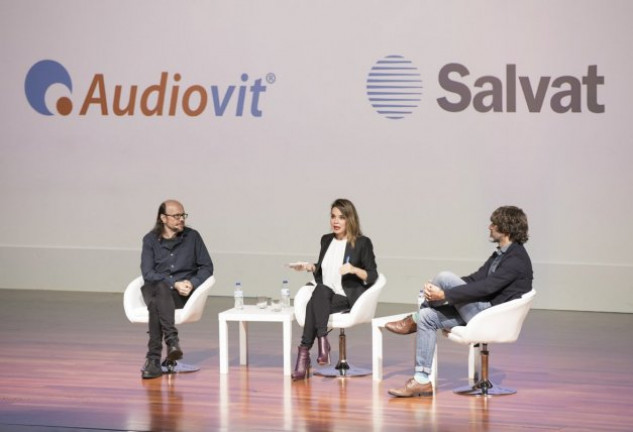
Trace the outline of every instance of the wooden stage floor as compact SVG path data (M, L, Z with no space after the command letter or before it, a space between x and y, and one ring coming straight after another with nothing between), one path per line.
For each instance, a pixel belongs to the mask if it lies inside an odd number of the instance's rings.
M595 313L531 310L517 343L491 346L491 380L519 390L516 395L493 398L474 398L452 394L452 389L466 384L466 347L439 337L439 387L435 398L394 399L387 394L388 388L402 385L412 375L414 336L384 335L384 381L374 382L371 376L340 379L313 377L306 382L293 383L282 375L281 325L276 323L249 324L249 366L239 366L236 323L229 323L229 375L219 375L217 313L230 307L232 298L210 297L202 321L179 328L186 362L202 366L200 372L143 380L139 377L146 346L145 325L128 323L122 309L122 294L7 290L0 290L0 348L3 356L0 371L0 431L22 432L133 431L575 431L633 431L633 314ZM369 324L348 330L348 358L353 365L371 369L371 332ZM407 305L381 303L376 316L407 312ZM337 335L331 334L333 361L337 358ZM293 340L298 344L300 328L294 323Z

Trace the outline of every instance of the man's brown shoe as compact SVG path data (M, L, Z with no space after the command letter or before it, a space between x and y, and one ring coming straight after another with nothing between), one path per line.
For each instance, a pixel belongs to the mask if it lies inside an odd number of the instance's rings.
M414 378L410 378L406 383L404 387L397 389L389 389L388 393L394 396L399 397L429 396L433 396L433 387L431 383L421 384L417 382Z
M385 328L394 333L398 334L402 334L404 335L414 333L417 331L417 324L413 319L412 315L409 315L402 320L390 322L385 324Z

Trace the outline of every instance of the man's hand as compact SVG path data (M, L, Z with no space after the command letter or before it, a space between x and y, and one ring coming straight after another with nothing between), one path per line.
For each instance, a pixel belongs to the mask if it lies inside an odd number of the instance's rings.
M179 281L174 284L174 288L177 290L180 295L185 296L189 296L189 295L193 289L193 286L190 281L186 280L182 280L184 281Z
M433 284L428 281L424 286L424 291L425 297L427 301L441 301L445 300L444 291L440 288Z

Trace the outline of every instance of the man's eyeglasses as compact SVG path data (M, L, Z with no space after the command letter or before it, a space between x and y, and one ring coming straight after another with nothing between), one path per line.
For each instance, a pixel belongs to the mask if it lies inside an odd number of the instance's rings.
M188 215L187 213L182 213L180 214L172 214L174 215L167 214L163 214L166 216L171 217L175 219L187 219Z

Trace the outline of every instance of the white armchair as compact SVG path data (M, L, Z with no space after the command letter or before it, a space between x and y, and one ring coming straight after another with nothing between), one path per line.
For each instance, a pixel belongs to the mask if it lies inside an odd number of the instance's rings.
M175 309L175 325L199 321L202 316L208 295L211 288L215 282L215 277L212 276L207 279L193 291L182 309ZM123 302L125 314L129 321L133 323L148 323L149 319L149 313L142 294L141 289L144 283L143 277L140 276L129 283L124 293ZM164 368L168 372L191 372L199 370L199 368L179 362L175 365L165 365Z
M349 365L347 361L346 350L346 340L345 329L358 324L369 323L374 317L377 306L379 296L386 283L386 278L380 273L377 281L358 298L349 312L343 312L331 314L328 323L329 328L340 328L339 341L339 361L335 367L325 368L319 369L315 374L329 377L344 376L359 376L371 374L371 370L356 368ZM295 317L300 326L304 326L305 321L306 307L314 289L314 285L305 285L297 293L294 300Z
M516 390L495 385L490 382L488 365L489 353L487 345L491 343L509 343L514 342L518 339L524 321L533 302L537 291L533 290L519 298L508 302L493 306L476 314L465 326L457 326L444 333L449 339L455 342L469 345L469 378L476 381L474 385L462 387L454 390L455 393L466 395L485 396L515 394ZM480 352L480 372L476 372L476 360L475 351L478 347Z

